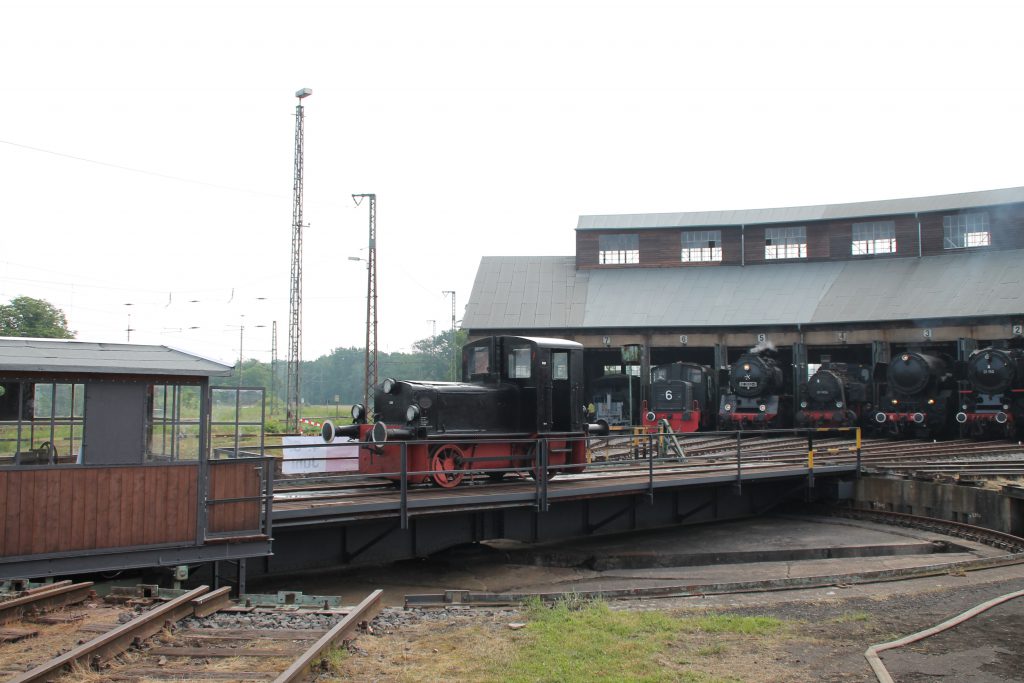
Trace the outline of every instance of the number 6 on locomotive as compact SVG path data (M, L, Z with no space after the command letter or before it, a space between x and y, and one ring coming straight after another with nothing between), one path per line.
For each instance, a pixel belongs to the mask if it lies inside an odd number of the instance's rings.
M457 486L466 475L478 470L497 480L514 468L530 468L531 475L538 476L543 463L536 446L543 440L547 457L546 475L581 471L587 462L586 436L589 428L584 419L582 344L566 340L511 336L492 336L471 342L462 349L462 382L419 381L386 379L375 387L373 423L368 422L362 405L353 406L353 425L336 426L327 421L323 427L324 440L331 443L336 435L359 439L359 473L378 474L393 480L400 479L402 443L407 448L407 468L409 484L431 481L445 488Z

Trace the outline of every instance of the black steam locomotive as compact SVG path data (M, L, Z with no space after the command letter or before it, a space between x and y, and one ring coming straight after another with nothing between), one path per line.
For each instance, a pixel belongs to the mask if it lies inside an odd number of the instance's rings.
M872 389L872 373L869 366L835 362L827 362L822 364L800 389L798 408L795 417L795 426L800 427L859 427L864 412L871 409Z
M783 372L778 363L765 353L743 353L729 368L727 380L721 383L728 388L720 396L718 422L718 430L732 430L742 428L744 424L756 425L761 428L772 428L786 425L790 416L789 403L790 396L785 395Z
M950 428L957 389L951 360L945 356L913 351L903 351L885 368L886 378L886 387L875 416L876 427L881 433L889 435L907 435L925 438L938 438L946 435Z
M965 377L969 389L961 390L961 411L956 414L955 418L964 436L979 437L1000 437L1020 439L1024 436L1024 350L1017 348L998 348L991 347L974 351L967 359Z
M462 351L462 382L405 381L388 378L375 387L373 420L368 421L363 406L353 406L353 425L337 426L324 422L323 439L331 443L337 435L359 440L359 472L366 474L378 474L393 480L400 479L402 447L406 448L408 483L432 482L443 487L454 487L475 470L499 480L509 468L531 467L535 476L581 471L587 462L586 437L588 426L584 419L582 344L558 339L500 336L483 338L467 344ZM539 442L545 444L548 469L541 473L544 457L536 451Z

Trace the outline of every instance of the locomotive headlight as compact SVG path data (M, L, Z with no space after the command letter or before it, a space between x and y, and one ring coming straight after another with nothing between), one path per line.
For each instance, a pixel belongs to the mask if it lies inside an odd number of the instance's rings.
M931 398L927 400L928 405L935 405L936 402L935 399Z
M391 378L386 378L382 384L382 389L384 393L390 394L394 392L397 386L397 381Z
M419 418L420 414L420 409L418 405L412 404L407 408L406 417L406 421L410 423L415 422Z
M361 422L365 417L365 407L361 404L357 403L352 406L351 411L351 416L354 423Z
M748 364L744 364L743 366L743 370L746 372L749 372L751 368L752 367Z
M1010 408L1011 407L1007 404L1004 404L1002 407L1003 410L1009 410Z
M838 408L842 408L843 406L843 405L842 401L836 401L835 403L835 407Z
M656 420L656 414L652 411L648 411L645 416L647 421L650 422L655 422Z
M962 410L966 411L967 409L967 405L966 403L961 406Z
M725 411L728 412L732 410L732 405L729 403L727 403L723 406Z
M806 409L808 406L808 405L807 401L802 401L800 402L800 406L802 409Z
M764 404L760 404L759 407L759 411L762 412L766 412L766 405Z
M892 399L891 403L893 404L891 405L898 405L898 400L896 399Z

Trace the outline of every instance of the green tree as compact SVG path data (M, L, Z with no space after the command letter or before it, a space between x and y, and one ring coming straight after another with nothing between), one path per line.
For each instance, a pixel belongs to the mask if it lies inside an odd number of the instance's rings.
M65 313L45 300L22 296L13 299L7 305L0 305L0 336L71 339L75 337L75 332L68 329L68 325Z

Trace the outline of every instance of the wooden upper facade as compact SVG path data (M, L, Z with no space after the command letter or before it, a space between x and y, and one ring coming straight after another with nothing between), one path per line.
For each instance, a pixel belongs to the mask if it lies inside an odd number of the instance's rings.
M800 209L732 212L731 216L746 214L753 221L728 224L714 222L718 215L708 215L709 222L701 222L701 214L658 214L626 216L582 217L576 232L576 265L577 269L694 267L750 265L779 262L842 261L937 255L992 250L1024 249L1024 201L971 205L969 201L951 202L949 208L909 212L893 201L880 208L898 209L890 213L873 213L880 203L865 203L865 214L858 215L857 205L844 205L849 211L830 211L847 215L821 220L801 218L799 214L817 213ZM792 219L779 221L772 213L793 213ZM973 193L980 202L991 198L982 193ZM584 218L599 219L584 223ZM674 222L678 225L657 224Z

